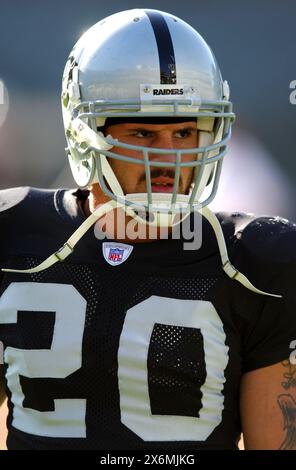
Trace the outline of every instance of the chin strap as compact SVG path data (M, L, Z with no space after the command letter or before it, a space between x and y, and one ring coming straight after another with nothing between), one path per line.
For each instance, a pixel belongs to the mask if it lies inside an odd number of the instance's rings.
M118 207L118 201L111 200L98 208L82 223L61 248L50 256L40 264L30 269L20 270L16 269L2 268L1 271L6 272L11 272L28 274L40 272L50 267L59 261L63 261L74 251L74 247L88 230L92 227L97 220L110 211ZM222 266L224 271L230 278L239 282L248 289L258 294L280 298L282 297L281 295L268 293L256 288L249 280L232 265L229 259L226 245L222 229L218 219L214 213L207 207L204 207L199 210L208 221L213 228L217 241L222 262ZM122 203L119 207L125 207Z
M8 272L25 273L30 274L39 272L47 269L59 261L63 261L74 251L74 247L88 230L93 226L96 221L104 215L118 206L118 202L113 200L109 201L96 209L78 228L65 243L61 248L51 255L45 260L40 264L30 269L20 270L16 269L2 268L1 271Z
M256 288L247 278L247 277L238 271L231 263L229 259L226 245L222 229L219 221L215 214L207 207L201 209L202 215L208 220L214 230L217 241L222 262L222 266L224 271L230 278L235 280L239 282L243 285L248 289L256 293L273 297L282 298L282 295L268 293Z

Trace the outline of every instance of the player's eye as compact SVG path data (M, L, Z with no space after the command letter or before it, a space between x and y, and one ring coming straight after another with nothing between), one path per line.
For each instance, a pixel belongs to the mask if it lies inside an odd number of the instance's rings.
M132 131L132 136L134 136L140 138L145 138L150 137L154 134L150 131L145 129L139 129Z
M190 129L180 129L182 130L178 130L175 134L176 137L180 138L184 138L192 136L193 132L195 132L194 130Z

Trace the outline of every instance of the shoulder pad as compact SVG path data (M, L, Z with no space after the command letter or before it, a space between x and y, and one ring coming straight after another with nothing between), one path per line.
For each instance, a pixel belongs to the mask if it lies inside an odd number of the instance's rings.
M27 196L31 188L27 187L15 187L17 188L12 188L1 190L0 191L0 212L4 212L16 206L24 200Z
M280 217L275 217L265 216L255 218L248 224L237 234L237 238L240 238L242 245L249 251L261 257L268 258L275 261L280 261L287 262L296 260L296 252L295 248L296 244L296 224Z
M220 212L216 214L222 228L226 240L226 242L228 238L233 236L240 232L253 221L256 217L255 215L250 213L232 212Z

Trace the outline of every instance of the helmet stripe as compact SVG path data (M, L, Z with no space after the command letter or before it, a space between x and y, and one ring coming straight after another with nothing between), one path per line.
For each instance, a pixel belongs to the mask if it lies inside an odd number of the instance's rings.
M175 55L171 35L168 27L163 15L156 11L150 10L145 10L145 12L148 17L150 21L155 35L158 51L159 56L160 72L160 84L175 84L177 78L176 74L176 70Z

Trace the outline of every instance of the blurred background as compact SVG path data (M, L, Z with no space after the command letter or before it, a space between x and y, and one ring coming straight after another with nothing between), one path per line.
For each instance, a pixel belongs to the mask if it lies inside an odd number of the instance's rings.
M231 85L231 96L237 116L229 155L225 158L223 175L218 195L211 207L216 210L238 210L279 215L296 220L295 188L296 184L296 163L294 143L296 114L296 107L289 103L290 82L296 79L295 54L295 32L296 2L291 0L250 0L244 3L233 0L182 1L172 0L155 1L113 0L106 2L95 0L53 0L49 2L37 0L0 0L0 75L9 93L10 105L5 121L0 128L0 188L21 185L31 185L41 187L74 186L64 153L65 144L59 99L62 73L66 59L74 43L87 28L102 18L121 10L138 7L155 8L173 13L192 24L204 37L214 51L220 65L223 76ZM5 113L5 105L0 105L0 125Z
M220 65L223 77L228 80L231 88L231 97L237 117L229 153L225 158L223 175L217 197L211 207L216 210L237 210L278 215L296 220L296 154L294 146L296 114L296 107L289 103L290 82L296 79L295 34L296 2L292 0L250 0L244 3L233 0L180 1L174 0L155 1L113 0L106 2L95 0L25 0L0 0L0 76L9 94L9 112L5 90L0 88L0 188L22 185L29 185L41 187L74 186L64 153L65 144L59 99L63 69L70 50L80 35L93 24L103 18L118 11L137 7L154 8L170 12L186 20L201 33L214 51ZM2 408L2 419L6 412Z

